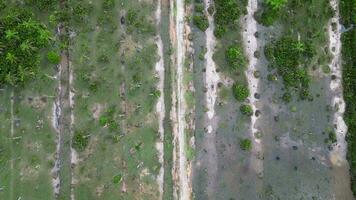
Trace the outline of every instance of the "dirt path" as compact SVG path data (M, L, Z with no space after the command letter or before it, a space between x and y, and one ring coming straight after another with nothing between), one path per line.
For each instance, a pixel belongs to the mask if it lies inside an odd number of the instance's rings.
M176 24L175 30L176 44L177 57L176 58L177 65L176 78L176 89L172 96L174 98L176 98L176 104L172 104L177 106L176 110L173 107L172 111L177 118L172 120L175 121L175 125L173 127L174 136L176 141L178 141L174 143L176 149L178 144L177 154L176 152L173 156L176 163L174 169L178 174L178 181L177 185L179 192L175 198L182 200L186 200L190 199L189 185L187 167L187 161L185 153L186 146L186 139L185 130L186 126L185 121L185 108L186 110L185 101L185 92L183 80L184 72L185 51L184 40L184 0L176 0L176 16L175 20Z
M59 119L61 114L61 110L59 104L59 95L58 95L53 104L52 111L52 125L55 130L57 135L56 140L56 145L55 162L54 166L51 172L52 174L52 185L54 189L54 194L57 195L59 194L60 181L59 178L59 157L60 145L59 140L60 142L59 125ZM62 90L61 89L60 82L59 83L60 75L60 70L61 68L59 64L58 66L58 72L56 76L56 79L58 79L58 91Z
M249 62L248 67L245 73L246 77L247 77L248 85L250 93L249 100L253 110L253 114L256 110L256 98L254 98L254 94L257 92L259 81L254 75L258 61L258 59L254 56L254 52L258 50L259 47L255 34L257 31L257 23L254 18L254 14L257 10L258 4L257 0L249 0L248 2L246 19L245 22L245 30L247 30L243 32L243 37L245 52L248 58ZM251 136L253 147L252 152L254 155L251 159L251 168L254 169L257 174L263 173L263 162L258 158L260 153L262 155L262 146L261 139L256 138L254 134L258 131L255 127L256 122L257 118L254 114L251 116L251 122L250 126Z
M159 79L157 86L157 88L160 92L160 96L156 105L156 112L158 116L159 130L159 142L157 142L156 147L159 153L159 161L161 165L157 179L160 194L159 195L159 199L163 199L163 195L164 173L164 128L163 124L165 116L164 92L164 72L163 47L163 43L159 33L160 32L159 30L157 36L156 40L157 50L159 58L158 62L156 64L155 69ZM161 0L158 0L157 4L156 17L156 26L160 28L161 18Z
M212 193L215 191L217 174L218 168L218 162L216 146L216 136L217 122L215 118L215 105L217 97L217 86L220 79L219 75L216 70L216 66L213 60L213 56L216 43L216 39L214 35L214 31L215 27L214 23L214 19L212 15L208 15L209 28L205 31L206 37L206 45L207 51L205 55L205 66L206 70L205 75L205 87L207 90L206 95L207 117L206 149L210 154L212 156L208 156L208 164L207 169L209 175L207 179L210 184L207 189L209 198L214 200L216 194ZM206 11L214 3L210 0L204 0L205 9Z
M73 64L69 63L69 103L71 111L70 114L70 134L72 139L73 133L73 129L75 121L75 116L73 111L74 109L74 101L75 91L73 85L74 76L73 73L72 65ZM70 155L71 163L71 168L77 164L77 158L78 158L76 150L73 148L72 147L72 142L70 143L70 147L71 153L70 151L71 157ZM74 189L73 185L75 184L74 174L74 170L72 170L71 173L72 178L71 179L71 200L74 200L75 198L74 193Z
M336 79L330 81L330 88L333 94L332 104L336 109L333 118L333 123L335 126L335 131L337 139L337 142L330 154L330 161L334 166L333 170L335 179L334 184L335 198L349 200L353 199L350 187L349 180L350 180L349 173L349 167L346 158L347 148L347 144L345 138L347 131L347 127L343 119L343 115L345 111L345 103L343 97L342 83L341 50L341 26L339 22L340 18L338 2L337 0L331 0L330 4L332 8L335 12L334 16L330 20L328 29L329 37L329 50L333 56L331 63L330 62L331 74L336 75Z

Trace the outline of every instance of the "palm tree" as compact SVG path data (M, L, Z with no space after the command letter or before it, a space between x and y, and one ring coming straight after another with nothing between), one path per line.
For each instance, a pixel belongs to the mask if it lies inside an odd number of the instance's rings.
M28 40L24 41L20 46L20 49L25 52L28 53L29 53L35 49L32 45L32 43Z
M16 61L16 56L12 53L8 52L6 55L6 60L12 64L14 64Z
M5 37L7 40L18 39L19 39L18 34L18 32L11 30L6 30L5 33Z

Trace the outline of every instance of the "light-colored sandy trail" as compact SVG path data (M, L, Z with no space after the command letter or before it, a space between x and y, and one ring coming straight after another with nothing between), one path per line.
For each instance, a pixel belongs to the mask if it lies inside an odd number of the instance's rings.
M157 48L157 52L159 57L159 59L155 66L155 69L159 79L157 86L157 88L160 92L161 95L158 99L156 106L156 112L158 116L159 130L158 128L159 134L159 142L157 142L156 147L158 151L159 155L159 161L161 165L158 176L157 175L157 180L159 188L159 199L163 200L163 195L164 173L164 130L163 123L165 116L164 90L164 68L163 49L163 45L162 40L160 34L160 29L159 29L161 22L161 0L157 0L156 21L157 30L158 30L156 41Z
M329 50L333 56L332 60L330 64L331 74L336 75L336 79L332 80L331 79L330 88L334 94L332 101L332 105L338 107L337 111L334 113L334 117L333 122L336 126L335 131L337 138L337 144L331 153L331 160L334 164L339 166L344 164L346 161L346 157L347 145L345 139L347 127L343 119L343 114L345 110L345 103L343 99L342 86L342 79L341 56L341 26L339 22L338 0L331 0L330 3L331 7L335 10L335 16L330 20L328 29L329 35L329 43L330 41Z
M218 163L216 145L216 138L217 120L215 117L215 107L217 96L217 91L218 83L220 79L219 75L216 70L216 66L213 57L214 52L216 44L216 39L214 35L214 30L215 28L213 15L208 15L209 28L205 31L206 39L206 45L207 51L205 55L205 82L206 94L207 120L207 132L205 136L207 144L206 149L209 151L210 155L208 158L207 166L206 167L209 175L207 178L208 182L210 183L207 189L207 194L209 199L216 198L214 193L216 185L216 181L218 168ZM204 0L205 9L208 14L208 8L213 5L213 0Z
M75 91L73 87L73 82L74 78L72 65L70 61L69 64L69 102L71 110L70 115L70 129L72 139L73 137L73 130L75 121L74 108L74 101ZM71 142L71 148L70 146L71 152L71 165L73 166L77 164L78 160L78 156L76 151L72 146L72 140ZM73 169L71 172L72 173L71 188L71 200L75 200L74 189L73 185L75 184L74 171Z
M56 76L56 78L58 86L57 98L55 100L53 104L52 111L52 125L56 132L57 136L55 141L56 143L55 163L53 169L51 170L52 176L52 186L54 189L54 194L57 195L59 194L60 185L59 172L60 159L59 158L60 145L61 135L59 132L59 119L61 114L61 110L59 100L59 94L61 90L60 78L61 70L61 66L59 63L58 68L58 72Z
M333 122L337 141L333 149L330 153L330 160L333 165L334 191L334 199L340 199L351 200L353 199L353 195L351 191L350 184L349 166L346 159L347 147L347 143L345 139L347 131L347 127L343 119L343 115L345 111L345 103L343 97L342 80L342 76L341 39L341 34L340 15L338 5L338 0L330 0L330 4L332 8L335 12L334 16L330 20L328 28L329 40L329 50L333 56L332 60L330 64L331 74L335 75L337 79L331 80L330 84L330 88L333 95L331 104L336 108L333 118Z
M254 75L258 61L258 59L254 56L254 52L258 50L258 44L255 35L257 31L257 23L254 18L254 14L258 8L258 4L257 0L249 0L248 2L246 19L245 22L245 27L246 31L243 32L243 37L245 52L248 58L249 62L248 67L245 73L248 82L248 86L250 93L249 100L253 110L253 114L256 110L256 98L254 98L254 94L257 92L259 81ZM262 144L261 139L256 138L254 134L258 131L255 127L255 125L257 118L254 114L251 116L251 122L250 126L251 136L253 147L252 153L256 155L251 159L251 166L258 174L263 173L263 162L258 158L262 151Z
M207 90L206 97L208 111L207 112L208 117L210 120L214 117L215 113L215 104L217 96L217 86L220 79L219 75L216 71L216 67L215 62L214 63L212 56L213 58L214 51L216 44L216 39L214 35L214 27L215 29L213 16L208 15L209 27L206 31L206 41L207 51L205 55L206 66L205 81L206 86ZM211 4L211 0L204 0L205 4L205 9L207 10Z
M186 146L186 142L185 127L186 129L185 116L186 107L185 102L185 90L183 81L184 71L185 52L184 33L185 35L184 26L184 19L185 15L184 0L176 0L176 11L175 26L176 48L177 52L176 57L177 66L176 77L176 87L174 90L172 97L177 99L176 101L177 109L172 109L173 113L175 111L174 115L176 116L175 125L173 127L174 134L177 141L176 146L178 142L178 155L174 156L175 162L179 162L179 165L175 164L178 168L173 169L178 172L178 179L179 194L175 198L182 200L186 200L190 199L190 194L188 174L187 167L187 159L185 153Z

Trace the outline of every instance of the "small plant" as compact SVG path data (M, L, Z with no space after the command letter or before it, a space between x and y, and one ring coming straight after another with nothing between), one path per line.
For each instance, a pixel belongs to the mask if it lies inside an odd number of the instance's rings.
M61 59L60 55L57 53L53 51L49 51L47 54L47 58L50 63L55 64L59 64Z
M249 90L246 86L235 83L232 87L233 94L236 100L240 101L244 101L249 95L250 94Z
M114 176L112 181L113 183L113 184L117 185L121 183L122 181L122 177L123 179L122 174L118 174Z
M251 106L252 105L241 105L240 109L241 113L247 116L252 116L253 114L253 110Z
M292 96L290 92L285 92L282 97L282 100L286 103L287 103L291 102L292 98Z
M89 142L90 137L91 136L84 133L86 132L81 131L77 131L74 133L73 140L73 148L80 152L84 150L87 146Z
M332 143L336 143L337 141L337 137L335 132L333 131L329 131L328 137L330 142Z
M240 142L240 148L245 151L250 151L252 148L252 143L250 139L242 139Z

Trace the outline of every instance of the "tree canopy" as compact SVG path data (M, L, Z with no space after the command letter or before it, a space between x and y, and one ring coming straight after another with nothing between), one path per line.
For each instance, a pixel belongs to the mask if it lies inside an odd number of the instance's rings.
M22 84L26 81L34 77L37 73L40 60L40 51L49 45L51 40L51 35L46 26L43 24L33 19L33 15L31 13L20 10L14 9L6 13L4 16L0 17L0 84L8 84L13 85Z

